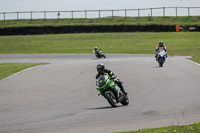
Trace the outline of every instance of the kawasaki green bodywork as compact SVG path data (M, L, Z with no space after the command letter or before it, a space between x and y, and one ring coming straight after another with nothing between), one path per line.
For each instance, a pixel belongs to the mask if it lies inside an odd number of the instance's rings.
M116 85L115 84L112 80L110 80L108 75L102 75L102 76L98 78L97 83L96 89L100 91L101 95L105 96L104 95L104 94L109 93L111 88L115 87L113 86L118 86Z
M100 94L106 98L109 103L112 107L117 107L117 104L120 103L124 106L127 106L129 104L129 100L128 97L123 94L120 89L118 85L112 80L110 80L108 75L103 75L99 77L96 84L96 89L99 90Z

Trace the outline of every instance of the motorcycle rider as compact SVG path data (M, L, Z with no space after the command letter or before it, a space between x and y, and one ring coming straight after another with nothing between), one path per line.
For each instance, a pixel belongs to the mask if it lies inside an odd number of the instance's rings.
M95 53L99 52L101 49L98 49L96 46L94 49Z
M98 64L97 66L97 70L98 74L96 76L96 82L98 78L102 75L108 75L109 77L109 79L113 80L121 89L122 92L126 95L127 95L127 92L125 91L123 85L122 87L122 83L119 79L115 79L116 77L116 76L111 70L105 69L105 68L104 64Z
M163 45L163 41L160 41L158 46L156 48L155 55L156 53L155 57L157 62L158 58L158 55L159 51L164 50L165 50L166 54L166 58L167 56L167 49L165 45Z

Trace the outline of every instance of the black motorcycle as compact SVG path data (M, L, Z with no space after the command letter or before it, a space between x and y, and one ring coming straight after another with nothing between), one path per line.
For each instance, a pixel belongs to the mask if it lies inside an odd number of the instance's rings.
M106 57L101 51L101 49L100 49L96 51L94 50L93 52L97 58L106 58Z

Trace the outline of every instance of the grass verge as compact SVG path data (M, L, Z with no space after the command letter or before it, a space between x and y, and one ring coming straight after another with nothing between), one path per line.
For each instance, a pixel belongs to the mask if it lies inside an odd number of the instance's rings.
M33 67L34 66L48 64L46 63L0 63L0 80L15 73L30 67Z
M26 19L18 20L9 20L3 21L5 20L0 20L0 28L9 27L17 27L36 26L53 26L72 25L123 25L121 24L128 25L136 25L140 24L143 25L150 24L154 24L161 25L159 24L166 25L183 25L181 26L190 25L200 25L200 16L189 16L191 17L185 16L181 16L177 17L125 17L109 17L101 18L83 19L85 18L79 19L36 19L30 20Z
M122 132L117 132L120 133L200 133L200 123L196 123L192 124L179 126L173 126L158 128L148 129L144 129L136 131Z

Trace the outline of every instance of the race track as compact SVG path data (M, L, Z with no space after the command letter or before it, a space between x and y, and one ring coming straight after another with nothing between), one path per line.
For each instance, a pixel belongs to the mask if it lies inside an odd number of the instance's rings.
M104 133L135 130L145 128L151 128L165 126L186 124L196 122L200 122L200 65L190 61L180 56L169 56L163 68L160 68L155 60L154 55L134 55L106 54L106 59L96 59L93 54L55 54L23 55L24 54L10 55L2 54L0 57L0 62L37 62L50 63L52 64L38 66L25 70L0 80L0 132L3 133L89 133ZM126 107L121 106L113 109L104 98L98 95L95 85L96 65L100 63L104 63L106 67L112 70L124 83L123 85L128 93L130 104Z

